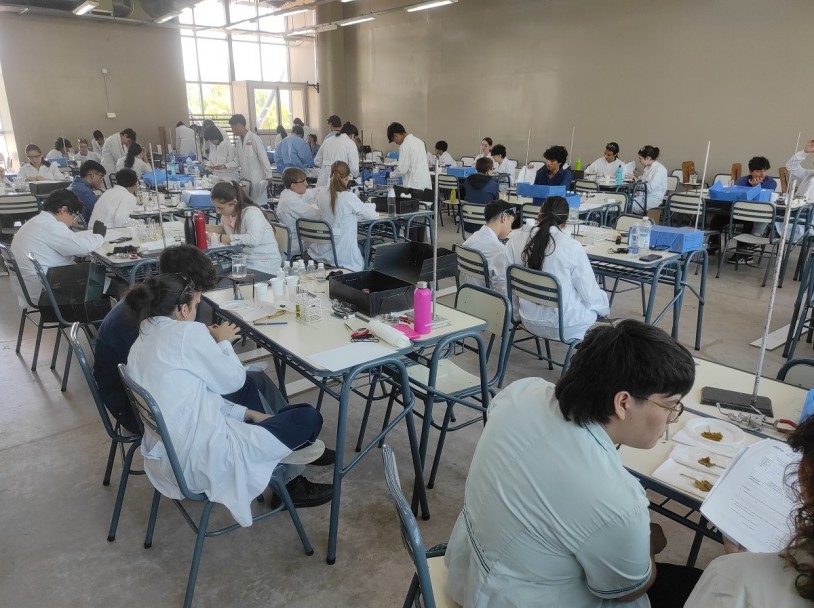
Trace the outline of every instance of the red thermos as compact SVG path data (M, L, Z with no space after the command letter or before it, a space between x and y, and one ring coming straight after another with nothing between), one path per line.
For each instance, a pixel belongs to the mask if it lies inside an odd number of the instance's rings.
M204 214L200 211L195 213L194 218L196 241L197 247L202 250L206 250L208 247L207 241L206 222Z

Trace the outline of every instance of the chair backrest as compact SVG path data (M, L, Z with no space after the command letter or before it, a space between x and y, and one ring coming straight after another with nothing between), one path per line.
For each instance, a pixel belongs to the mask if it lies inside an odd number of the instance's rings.
M766 223L774 223L776 216L776 209L774 203L764 202L757 202L735 201L732 205L730 217L730 234L733 234L733 225L735 221L745 222ZM768 234L773 235L774 231L770 231Z
M460 159L460 160L465 168L466 167L473 166L475 162L475 157L463 156Z
M695 166L693 161L684 161L681 168L682 174L682 181L687 184L690 180L690 175L696 173Z
M331 227L327 222L320 220L311 220L300 218L296 222L300 252L305 257L307 253L307 247L305 243L330 243L333 257L333 265L338 267L336 248L333 233Z
M527 203L522 205L522 219L524 223L527 219L531 219L536 222L537 218L542 207L542 205L533 203Z
M25 283L21 277L16 259L16 258L11 250L7 245L0 243L0 255L7 270L11 274L15 276L25 300L27 307L35 310L38 309L38 305L32 301L32 300Z
M577 179L574 183L574 192L595 192L599 191L599 185L594 181L582 179Z
M786 362L780 369L776 378L788 384L794 385L808 390L814 387L814 359L793 359Z
M7 196L0 198L0 216L9 217L15 221L24 221L39 214L41 207L36 196L29 194L19 194L21 195Z
M521 265L510 265L507 271L507 294L510 301L515 302L517 298L548 307L557 309L558 315L558 326L559 340L564 343L568 343L563 334L563 317L561 292L561 287L557 278L553 275L541 270L533 270Z
M733 182L742 176L742 163L733 163L731 167L730 178Z
M670 175L667 179L667 192L674 192L678 189L679 183L679 177L675 175Z
M685 215L694 217L699 216L699 226L703 227L704 223L705 207L703 199L696 194L674 193L669 196L667 201L665 217L667 225L670 225L672 221L672 214L678 214Z
M456 286L460 290L462 273L481 279L483 281L486 288L490 288L491 284L488 263L482 253L473 249L468 248L458 244L453 244L453 250L457 256L457 263Z
M788 190L788 169L785 167L780 167L778 171L779 172L779 176L781 187L781 192L785 194Z
M479 225L480 226L485 225L486 221L485 216L485 205L465 202L462 201L461 206L461 217L462 223ZM462 226L462 236L466 233L465 229Z
M600 195L600 199L611 200L618 202L622 209L626 209L629 199L629 195L625 192L605 192Z
M394 454L389 445L385 444L382 448L382 455L385 479L398 520L403 543L413 562L421 591L424 608L436 608L436 604L426 557L426 548L423 541L418 524L409 504L402 491Z
M461 286L456 295L455 309L487 322L487 330L499 339L508 348L508 339L511 326L511 306L507 297L489 289L474 285L469 284Z
M459 183L457 177L450 175L445 174L441 174L437 176L439 190L457 190L459 187Z
M627 232L632 225L638 224L642 220L639 216L624 214L618 217L615 227L616 230L622 232Z
M270 220L280 252L285 258L287 260L291 261L291 234L290 229L286 225L279 222L271 222ZM269 217L267 214L267 220Z
M734 181L730 174L719 173L715 175L711 183L713 184L719 182L724 186L728 186L730 181L730 180Z
M53 291L47 278L46 272L35 258L33 254L29 253L29 259L31 260L36 272L38 276L59 324L63 327L66 327L70 325L63 316Z
M133 287L135 284L143 281L150 276L158 273L158 259L147 259L138 262L130 268L128 279L128 283L129 287Z
M187 485L171 438L169 434L160 409L155 400L147 390L135 382L129 375L126 364L119 364L118 368L128 397L138 420L143 429L149 429L158 435L163 445L175 477L176 482L184 497L194 501L204 501L208 499L205 494L192 492Z
M261 209L267 221L273 226L280 221L278 216L276 210L270 208L268 209Z
M271 184L274 186L282 186L283 184L282 173L277 171L272 171Z

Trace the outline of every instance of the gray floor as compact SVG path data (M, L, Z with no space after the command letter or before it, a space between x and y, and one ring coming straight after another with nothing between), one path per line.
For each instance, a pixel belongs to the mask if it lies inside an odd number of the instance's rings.
M174 508L165 502L159 516L153 548L141 548L152 491L145 477L131 478L115 543L105 540L118 482L118 466L109 488L101 485L108 444L79 368L73 367L66 394L59 391L61 375L48 369L53 333L46 337L36 374L30 371L34 331L28 326L20 355L14 353L19 317L15 299L10 295L7 276L0 278L0 364L3 396L0 400L0 527L3 533L0 581L1 605L12 607L57 606L105 606L121 600L162 607L181 605L194 538ZM329 506L299 512L317 553L306 558L285 515L206 543L195 598L196 606L400 606L411 575L411 565L402 545L383 479L379 453L374 451L347 479L344 487L338 558L334 566L325 565ZM759 350L748 344L762 334L770 289L760 287L762 269L726 267L720 279L709 278L701 357L754 371ZM446 540L459 510L468 464L480 431L475 425L448 438L437 487L429 492L432 519L420 524L428 546ZM665 523L669 544L661 559L677 563L685 561L692 535L685 529ZM507 380L535 375L556 378L528 355L513 354ZM787 323L798 285L790 280L778 294L772 330ZM611 315L620 317L641 315L637 292L618 296ZM680 340L691 347L694 337L696 303L687 299L682 317ZM405 487L409 484L407 442L403 432L393 432L388 441L397 451ZM323 407L326 423L323 436L331 446L335 420L333 403ZM773 376L783 362L780 348L767 353L766 375ZM702 567L721 552L719 545L705 540L699 562ZM442 245L461 241L448 220L441 237ZM328 482L330 471L308 470L309 477ZM355 434L361 408L355 408L349 427ZM218 522L229 519L223 509L216 509ZM802 345L797 356L808 356L810 347Z

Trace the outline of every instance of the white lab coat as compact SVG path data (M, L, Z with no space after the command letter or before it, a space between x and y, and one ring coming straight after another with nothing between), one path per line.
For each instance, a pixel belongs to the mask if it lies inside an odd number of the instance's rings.
M456 167L457 165L455 160L449 152L445 150L439 158L439 163L443 166L452 167Z
M28 257L29 253L33 254L47 274L48 268L73 264L75 256L84 256L97 249L103 244L105 238L89 231L74 232L56 218L52 213L44 211L24 223L13 239L11 249L17 260L19 271L34 305L38 302L42 286L33 264ZM12 289L18 296L18 303L22 309L27 306L18 281L14 280L11 284Z
M256 133L250 131L242 138L238 137L236 141L236 148L237 158L240 169L240 177L251 182L250 196L255 203L262 206L268 203L268 181L272 176L272 168L267 155L265 146L261 139Z
M276 238L272 227L266 219L261 209L251 204L243 210L239 232L235 232L231 217L222 216L222 225L226 234L231 236L231 245L242 245L247 256L247 267L275 276L281 265L281 256Z
M399 148L399 156L397 168L391 175L395 177L402 176L403 187L422 190L431 188L432 184L427 159L427 151L424 142L411 134L407 134Z
M100 221L110 228L126 227L130 221L130 215L135 211L137 204L137 200L135 196L123 186L117 185L103 192L94 206L89 222L89 226L93 226L96 221Z
M101 163L105 168L108 175L116 171L116 164L118 160L126 155L127 149L121 142L121 134L115 133L107 138L106 137L101 153Z
M493 167L495 174L505 174L509 176L509 180L510 186L515 185L515 178L516 162L511 160L505 157L500 164L494 163L494 167Z
M296 221L301 218L308 219L321 219L321 212L316 203L317 188L307 189L302 197L292 190L286 188L280 195L276 211L280 222L289 228L291 236L291 256L300 254Z
M335 161L343 161L349 165L351 176L355 178L359 175L359 155L357 145L345 134L339 134L335 136L329 134L319 149L314 160L314 165L320 168L317 184L317 186L328 186L331 174L331 167Z
M805 151L799 151L792 156L786 164L789 173L788 177L789 189L793 181L797 181L797 185L796 196L802 196L808 200L814 199L814 170L810 169L803 169L802 164L808 155Z
M616 178L617 168L621 167L624 173L625 163L618 158L609 163L604 156L602 156L589 165L585 170L585 175L594 175L607 178Z
M483 254L488 267L490 279L490 289L506 295L506 273L509 264L506 245L501 242L495 232L484 224L478 231L473 234L463 243L464 247L477 251ZM466 283L485 286L485 282L481 278L466 274Z
M177 126L175 130L176 136L175 146L179 155L184 156L190 154L197 154L196 138L195 131L188 126L184 124Z
M585 332L596 322L598 316L606 316L609 311L608 296L598 285L588 258L581 244L556 227L550 227L553 243L549 242L548 254L544 258L542 270L554 275L559 281L562 293L563 337L567 340L584 337ZM525 328L534 334L544 338L559 339L557 310L521 299L519 303L520 317ZM522 253L528 240L539 228L513 230L507 244L507 253L509 264L523 264Z
M154 171L151 165L140 158L136 157L133 164L132 168L136 173L139 179L146 173ZM116 165L116 171L126 168L124 164L126 159L126 156L117 160Z
M83 156L78 153L75 156L75 160L81 168L81 164L89 160L94 160L92 161L101 162L101 158L98 153L91 150L89 150L87 155Z
M62 159L66 158L66 155L56 149L51 149L47 154L45 158L47 160L58 159Z
M379 216L373 203L363 203L356 195L348 191L341 192L337 195L335 212L331 210L330 199L330 191L327 187L317 189L316 201L321 213L321 219L327 222L331 227L333 232L337 255L336 266L354 271L360 271L364 269L364 260L357 239L359 219L368 220L378 219ZM308 253L313 259L329 264L335 264L329 244L313 244L308 249Z
M303 139L307 141L307 139L309 135L313 135L317 136L318 135L316 131L310 127L306 125L302 126L304 134L303 135Z
M177 321L167 317L154 317L141 322L139 336L128 354L128 369L133 379L150 393L160 408L189 489L194 492L204 492L210 500L225 505L240 525L248 526L252 524L251 502L266 489L276 465L292 451L266 429L243 422L246 408L224 400L221 395L238 391L245 382L245 370L227 340L216 344L205 324L189 321ZM165 496L178 499L182 497L163 444L157 434L146 427L141 449L145 471L152 484Z
M27 181L38 176L47 180L62 181L66 179L71 179L69 175L67 176L60 171L60 167L55 163L49 163L48 167L43 162L37 170L29 163L25 163L18 169L16 181L22 179Z
M238 174L238 166L237 153L235 147L226 138L218 145L210 143L208 159L203 162L204 167L211 170L214 176L221 180L230 181L236 181L239 179ZM213 167L220 164L225 165L226 169L214 169Z
M95 139L90 142L91 148L91 150L101 157L102 149L102 145L100 145Z
M647 192L646 209L653 209L658 207L662 204L667 188L667 181L668 173L666 167L657 161L654 161L651 165L645 168L642 175L641 180L647 183ZM634 213L638 213L642 212L642 194L637 194L634 198L633 209Z

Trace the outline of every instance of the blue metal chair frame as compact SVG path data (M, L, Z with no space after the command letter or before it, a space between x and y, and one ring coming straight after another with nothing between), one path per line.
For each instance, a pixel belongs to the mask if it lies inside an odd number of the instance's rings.
M139 385L130 376L125 365L121 363L118 367L132 406L140 423L158 435L163 444L181 494L188 500L203 503L202 513L197 525L183 505L181 500L172 499L184 519L196 535L196 539L184 602L184 608L191 606L205 538L220 536L239 528L240 524L236 523L217 530L207 530L211 512L216 503L210 501L204 493L192 492L187 485L171 438L167 430L160 408L148 391ZM314 551L307 536L284 483L282 470L278 467L272 476L269 485L282 499L279 507L252 517L254 523L284 510L288 511L303 545L306 555L313 555ZM161 494L155 489L144 545L145 549L152 547L152 540Z
M322 220L309 220L300 218L296 221L298 242L300 247L301 256L305 259L311 259L308 253L304 242L315 243L330 243L333 257L333 267L338 266L336 247L334 236L330 225L326 222Z
M453 250L457 256L456 289L460 290L461 286L461 273L482 278L487 289L491 289L491 277L487 261L481 252L463 246L459 244L453 244Z

